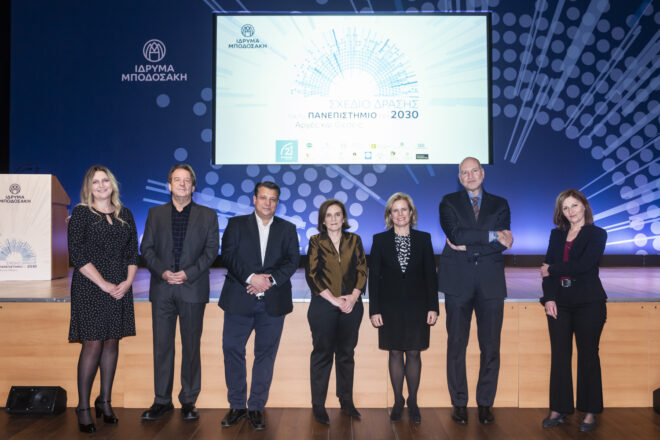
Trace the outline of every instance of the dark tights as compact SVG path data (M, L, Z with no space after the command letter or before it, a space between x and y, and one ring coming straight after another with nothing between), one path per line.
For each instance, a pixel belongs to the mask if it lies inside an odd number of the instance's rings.
M118 339L108 339L106 340L83 341L78 364L77 377L79 403L77 408L86 408L90 407L90 398L91 390L97 370L100 366L101 382L100 401L110 402L112 389L116 368L118 356ZM90 424L93 420L90 413L85 411L79 414L79 422L85 424ZM105 415L112 415L111 406L107 403L101 405Z
M417 407L417 392L419 387L421 372L421 358L419 350L409 350L405 351L393 350L389 350L389 367L390 377L393 388L395 400L394 404L401 409L404 403L403 394L403 390L404 374L406 380L408 391L408 400L407 398L408 407ZM404 352L405 354L405 364L404 361Z

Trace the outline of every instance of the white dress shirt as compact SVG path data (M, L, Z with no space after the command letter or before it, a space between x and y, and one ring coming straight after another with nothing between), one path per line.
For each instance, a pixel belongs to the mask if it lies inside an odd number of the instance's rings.
M256 213L254 214L258 229L259 235L260 249L262 266L264 264L267 245L269 236L270 228L273 222L273 216L265 226L260 217ZM254 273L247 278L246 283L249 284ZM258 298L264 295L264 292L260 292L256 294Z

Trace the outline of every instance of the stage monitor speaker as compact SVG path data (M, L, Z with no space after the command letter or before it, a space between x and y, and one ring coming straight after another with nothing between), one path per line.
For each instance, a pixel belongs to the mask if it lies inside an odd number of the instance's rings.
M66 409L67 395L64 389L58 386L12 386L10 390L6 405L6 411L11 414L57 414L62 412Z
M659 414L660 414L660 388L654 390L653 395L653 407L655 412Z

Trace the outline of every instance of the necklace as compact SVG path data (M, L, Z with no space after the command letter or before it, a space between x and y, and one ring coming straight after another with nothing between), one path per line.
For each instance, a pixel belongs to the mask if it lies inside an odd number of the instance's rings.
M114 214L114 210L112 210L108 212L102 210L94 206L92 206L95 210L101 213L106 215L110 215Z

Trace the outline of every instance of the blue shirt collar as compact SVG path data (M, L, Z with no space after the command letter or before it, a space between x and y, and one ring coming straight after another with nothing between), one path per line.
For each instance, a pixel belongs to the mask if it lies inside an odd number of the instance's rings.
M476 196L471 194L471 193L466 190L466 192L469 198L471 199L475 197L479 199L479 203L481 203L482 196L483 194L483 190L480 190L478 194Z

